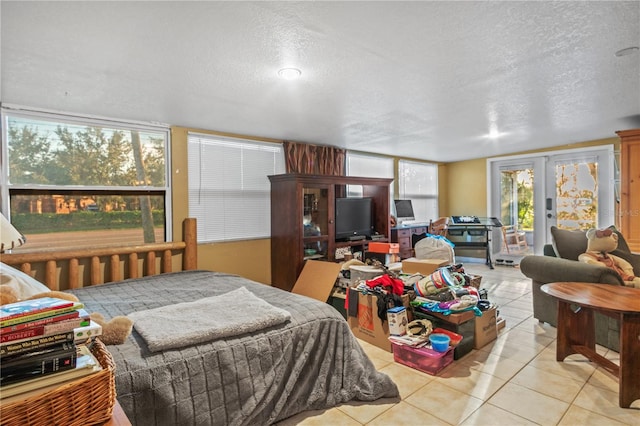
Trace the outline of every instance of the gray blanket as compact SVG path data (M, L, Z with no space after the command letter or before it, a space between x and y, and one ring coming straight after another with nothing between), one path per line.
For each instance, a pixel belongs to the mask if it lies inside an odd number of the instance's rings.
M208 297L189 302L178 303L153 309L134 312L127 316L134 322L135 329L144 339L149 349L154 352L168 349L179 348L226 337L241 335L253 331L259 331L284 322L292 318L288 311L278 308L259 298L254 295L243 286L227 293L217 296Z
M398 397L398 389L389 377L377 371L356 340L342 316L330 305L231 275L205 271L188 271L113 283L71 291L83 301L90 312L100 312L107 318L222 294L243 287L274 306L284 309L291 314L291 320L258 332L152 353L135 329L125 344L108 347L116 363L115 379L118 400L134 425L268 425L303 411L329 408L350 400L371 401L385 397Z

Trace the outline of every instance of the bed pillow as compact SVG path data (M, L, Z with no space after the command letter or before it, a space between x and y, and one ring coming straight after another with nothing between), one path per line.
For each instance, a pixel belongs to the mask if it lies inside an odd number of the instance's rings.
M0 284L7 285L13 288L17 294L18 298L21 300L36 294L51 291L48 287L27 274L1 262L0 263Z

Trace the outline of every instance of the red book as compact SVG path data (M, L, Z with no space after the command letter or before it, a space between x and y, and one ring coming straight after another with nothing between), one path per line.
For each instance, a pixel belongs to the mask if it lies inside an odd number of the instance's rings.
M6 343L12 341L31 338L39 336L44 333L44 326L40 326L38 327L34 327L21 330L10 333L4 333L0 335L0 343Z
M57 320L46 324L42 324L35 326L30 326L30 323L25 323L30 327L11 331L6 330L17 326L4 327L0 329L0 344L32 339L32 338L42 336L69 331L79 327L89 326L90 322L90 316L87 311L83 309L79 309L79 316L75 318ZM64 314L59 316L64 318Z
M80 311L76 310L71 312L50 316L44 318L38 319L28 322L20 323L0 328L0 336L13 332L26 329L71 319L80 317Z
M21 301L0 306L0 321L4 321L25 316L49 311L53 311L69 307L74 305L74 302L62 299L48 297Z

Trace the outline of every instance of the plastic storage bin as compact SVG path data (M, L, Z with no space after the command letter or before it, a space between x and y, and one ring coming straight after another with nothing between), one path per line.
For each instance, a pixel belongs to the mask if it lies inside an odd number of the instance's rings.
M427 347L415 348L410 346L399 344L392 342L392 348L394 361L426 373L432 375L437 375L440 371L453 362L453 348L451 347L445 352L437 352Z

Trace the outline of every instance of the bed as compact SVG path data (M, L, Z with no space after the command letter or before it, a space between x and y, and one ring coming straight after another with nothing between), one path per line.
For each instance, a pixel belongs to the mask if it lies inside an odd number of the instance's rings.
M68 290L57 281L57 277L74 275L60 273L64 266L49 266L48 287L54 289L62 289L76 294L89 310L102 313L106 318L175 307L209 298L216 300L242 288L258 299L290 315L286 321L244 333L194 344L190 342L164 349L150 346L147 335L143 336L136 327L125 343L108 347L116 365L115 376L118 401L134 425L241 425L245 424L258 425L272 424L303 411L328 408L352 400L366 401L399 397L398 389L389 377L377 371L360 346L342 316L331 305L229 274L194 269L195 243L195 222L191 219L185 225L185 245L177 248L162 248L159 263L166 266L157 273L117 280L109 280L90 270L94 266L101 272L117 270L101 263L104 258L130 270L156 271L143 265L157 260L155 256L131 257L131 248L126 249L126 261L114 253L103 256L93 253L86 273L102 283L81 287L72 277ZM32 265L24 256L3 255L2 261L29 271ZM227 305L213 308L230 316L243 311L236 306ZM169 271L173 256L182 256L182 271ZM74 258L75 268L82 271L83 260ZM142 258L143 268L133 267L128 262L139 263ZM56 252L56 265L65 255ZM107 272L115 278L125 274Z

